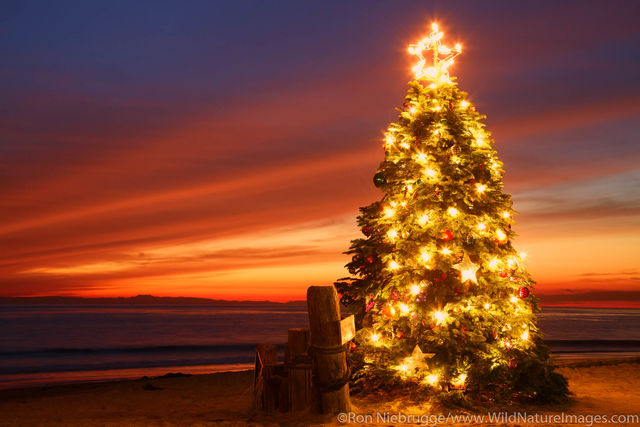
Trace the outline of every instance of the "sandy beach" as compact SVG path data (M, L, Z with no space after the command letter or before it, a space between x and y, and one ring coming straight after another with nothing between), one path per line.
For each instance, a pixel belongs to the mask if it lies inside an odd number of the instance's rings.
M166 377L87 384L80 384L0 391L0 426L60 425L89 426L152 425L230 425L342 425L335 416L326 416L306 413L292 414L261 414L252 409L252 371L243 371L187 376ZM506 408L509 413L525 411L529 414L550 414L597 415L640 414L640 358L612 360L576 360L560 362L561 372L567 376L574 396L568 405L549 407ZM404 398L386 402L374 397L361 398L354 396L355 413L361 415L374 414L378 411L393 414L435 415L440 414L447 415L448 411L424 405L409 404ZM523 425L528 423L508 423L497 421L492 425ZM528 425L563 425L562 423L544 422ZM362 424L376 424L375 414L371 423L366 418ZM448 420L448 425L461 425ZM383 424L399 424L392 421Z

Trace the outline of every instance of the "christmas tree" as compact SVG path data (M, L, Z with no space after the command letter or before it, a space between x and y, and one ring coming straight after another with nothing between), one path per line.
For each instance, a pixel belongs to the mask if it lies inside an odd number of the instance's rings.
M449 75L448 69L461 51L460 44L450 49L442 43L442 34L434 23L433 33L408 49L420 59L414 69L416 80L412 80L397 122L389 125L384 142L385 158L374 175L374 184L385 193L381 200L361 209L358 223L365 237L353 241L348 252L353 257L347 267L352 276L335 283L342 301L356 316L359 328L352 358L356 387L364 389L396 389L405 387L429 395L467 400L471 397L500 401L523 398L549 402L563 400L568 394L566 379L554 371L548 347L544 343L536 322L537 300L531 293L534 282L523 266L524 255L512 247L514 216L510 195L503 192L503 169L481 116Z

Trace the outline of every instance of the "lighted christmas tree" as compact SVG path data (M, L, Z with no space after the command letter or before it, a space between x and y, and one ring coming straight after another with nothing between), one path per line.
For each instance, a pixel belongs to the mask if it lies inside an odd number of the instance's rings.
M381 200L361 209L358 222L365 237L351 242L352 261L346 266L353 276L335 283L343 302L355 313L360 327L353 359L356 382L360 388L381 389L404 387L443 397L463 398L469 396L501 400L524 396L545 402L565 399L568 393L566 379L554 371L549 352L536 325L537 300L531 293L533 282L523 265L524 254L512 247L514 216L510 195L503 192L503 170L489 133L484 128L483 119L449 75L448 69L461 51L460 45L448 49L441 41L443 35L434 23L432 33L408 49L420 59L414 69L416 80L412 81L397 122L389 125L384 143L385 157L374 176L374 183L385 193Z

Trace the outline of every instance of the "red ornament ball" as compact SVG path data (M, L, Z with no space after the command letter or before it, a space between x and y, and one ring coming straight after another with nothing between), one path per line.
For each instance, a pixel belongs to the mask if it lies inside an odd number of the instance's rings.
M529 289L526 287L520 287L518 290L518 296L522 299L524 299L528 297L530 293Z
M442 237L445 242L451 241L452 240L454 236L452 232L447 228L445 230L441 231Z

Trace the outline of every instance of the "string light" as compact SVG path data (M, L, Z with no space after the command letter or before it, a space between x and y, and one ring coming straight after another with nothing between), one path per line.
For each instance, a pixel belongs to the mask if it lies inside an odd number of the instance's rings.
M464 100L460 102L460 107L464 109L468 108L470 104L468 101Z
M488 309L486 310L490 309L491 305L488 303L486 303L483 305L484 309Z
M434 385L438 383L439 379L439 375L437 374L431 374L426 376L424 382L430 385Z
M449 255L453 252L448 247L444 247L439 251L444 255Z
M393 241L393 240L397 239L398 235L398 231L396 229L392 229L387 232L387 234L388 238Z
M459 214L459 210L454 207L449 207L447 211L450 216L455 217Z
M421 292L422 288L421 286L417 284L413 284L411 287L411 294L415 296L416 295L417 295Z
M370 336L370 340L375 344L379 342L380 338L379 334L373 333Z
M404 303L401 303L399 307L402 314L408 314L410 311L410 309L408 305Z
M416 161L420 163L426 163L426 162L428 158L426 154L422 152L419 152L416 156Z
M435 318L437 323L440 324L444 323L447 317L447 314L441 311L437 311L433 313L433 317Z
M510 217L510 213L508 211L504 211L502 215L505 219Z
M455 387L460 387L464 386L467 378L467 374L465 373L463 373L459 375L459 376L452 380L452 385L457 386Z
M511 296L510 301L510 302L515 304L516 303L518 302L518 298L515 296Z
M484 193L485 190L486 192L487 187L486 185L478 183L477 185L476 183L476 191L480 194Z
M488 228L487 227L485 223L481 223L477 224L477 229L480 231L484 231Z
M426 224L429 220L429 215L425 213L425 214L420 215L418 218L418 223L422 226L426 225Z
M401 267L400 266L395 260L393 260L389 262L389 267L391 270L395 270Z
M390 207L386 207L384 210L384 213L386 217L393 217L395 213L395 211L394 209Z
M424 263L428 263L432 258L432 255L425 249L424 248L420 255L422 260Z
M461 44L456 44L453 50L440 42L444 34L440 32L436 23L432 23L432 33L415 44L409 45L408 52L418 57L418 63L413 68L416 80L424 79L432 82L432 85L436 86L443 83L450 83L448 68L453 64L455 58L461 53L462 49ZM427 61L424 55L425 51L432 51L433 57L432 65L427 67Z
M437 177L438 173L435 169L431 168L427 168L424 173L427 177L432 178L432 179Z

